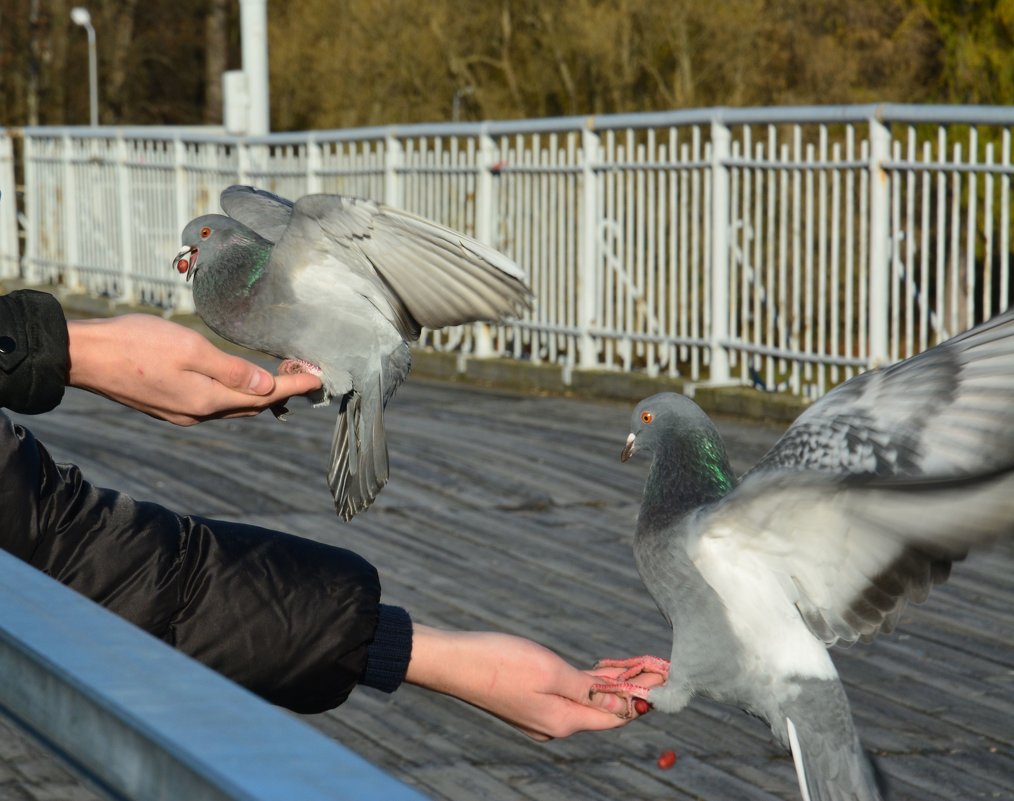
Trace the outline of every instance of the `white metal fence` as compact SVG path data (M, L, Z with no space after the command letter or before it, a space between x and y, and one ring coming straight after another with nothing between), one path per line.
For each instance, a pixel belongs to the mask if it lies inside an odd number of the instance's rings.
M13 142L12 138L6 135L3 129L0 129L0 278L19 275L19 252Z
M239 139L176 129L24 129L26 247L21 266L25 278L164 307L189 308L188 287L168 268L187 220L217 208L218 192L232 182L249 183L292 197L314 191L368 196L427 216L494 245L527 269L538 301L527 317L495 330L491 352L576 368L634 369L719 383L740 381L814 396L865 367L904 358L1007 307L1011 298L1011 130L1014 108L885 105L871 106L691 110L665 113L328 131ZM481 351L484 341L469 326L425 335L436 348Z

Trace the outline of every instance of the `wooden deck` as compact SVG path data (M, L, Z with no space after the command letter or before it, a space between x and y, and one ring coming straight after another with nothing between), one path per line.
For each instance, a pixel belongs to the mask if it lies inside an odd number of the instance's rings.
M629 406L530 396L411 379L387 412L393 478L372 510L346 525L335 519L322 475L333 415L294 402L292 419L283 425L268 416L181 429L147 419L94 396L72 391L57 412L23 419L59 459L80 463L90 480L189 512L253 522L352 548L373 560L382 574L385 601L406 606L417 621L443 627L503 630L535 639L583 666L599 657L668 651L667 629L636 576L630 543L647 463L640 459L623 466L617 458L628 430ZM560 799L689 799L726 800L799 799L790 758L772 743L766 727L736 710L699 701L675 718L655 713L616 732L585 734L547 744L535 744L505 725L453 700L405 686L392 696L359 689L345 706L307 721L436 799ZM955 567L951 580L920 607L909 608L898 631L870 645L835 651L865 746L875 752L897 800L1014 799L1014 545L1005 542ZM748 467L780 433L774 428L722 423L737 470ZM667 748L679 755L675 767L663 772L654 761Z

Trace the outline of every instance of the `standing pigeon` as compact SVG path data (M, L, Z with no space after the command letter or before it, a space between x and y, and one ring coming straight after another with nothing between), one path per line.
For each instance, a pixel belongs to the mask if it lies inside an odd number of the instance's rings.
M652 455L633 546L640 576L673 631L671 662L653 657L599 663L628 668L614 685L595 688L646 700L658 710L676 714L697 694L741 708L769 723L777 740L792 752L803 798L809 801L870 801L881 798L873 771L859 744L847 700L826 646L870 640L893 629L907 600L924 601L931 587L947 578L952 562L964 558L971 546L1014 531L1014 317L1014 310L906 361L852 378L807 409L754 468L737 483L716 427L693 401L669 392L647 398L637 405L621 460L643 451ZM665 684L648 691L629 682L642 671L667 675Z
M480 320L500 320L523 309L531 301L524 275L513 262L491 248L417 216L364 199L334 195L307 195L294 202L253 187L231 186L221 194L221 206L228 215L204 215L186 225L174 267L191 280L197 313L211 329L230 341L286 360L279 368L284 372L307 370L320 376L324 390L318 406L337 398L340 407L329 458L328 479L338 514L347 521L371 504L390 476L383 411L410 368L409 342L417 340L422 326L434 328Z

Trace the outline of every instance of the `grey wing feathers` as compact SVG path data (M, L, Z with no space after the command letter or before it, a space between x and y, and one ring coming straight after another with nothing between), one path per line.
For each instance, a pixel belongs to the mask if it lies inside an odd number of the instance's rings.
M923 601L933 585L947 578L951 562L963 559L972 546L1014 533L1014 462L1003 469L978 476L952 480L839 480L813 473L761 473L747 479L713 511L700 547L707 547L709 539L749 553L775 575L813 633L827 643L864 641L892 628L907 601Z
M289 224L294 204L287 199L264 190L249 186L234 185L221 192L220 203L223 209L229 216L245 225L272 243L277 242Z
M468 237L414 215L366 200L328 195L309 195L296 202L295 213L312 219L333 243L340 257L342 249L354 250L366 260L396 299L419 325L436 328L479 320L498 320L519 312L530 303L531 294L524 282L524 275L511 260L494 250Z
M863 374L833 390L806 410L751 472L770 470L813 470L841 474L873 474L883 476L935 476L979 473L1001 465L1014 449L1014 309L944 343L893 366Z

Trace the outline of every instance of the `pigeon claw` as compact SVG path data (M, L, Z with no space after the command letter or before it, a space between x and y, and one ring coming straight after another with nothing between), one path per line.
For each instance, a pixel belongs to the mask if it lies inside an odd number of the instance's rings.
M290 374L309 373L319 378L323 375L321 368L311 363L301 359L286 359L279 364L278 369L279 374Z
M609 667L626 669L616 677L616 682L626 682L644 673L661 675L665 679L669 679L670 661L651 655L646 655L624 659L605 659L597 661L595 668Z

